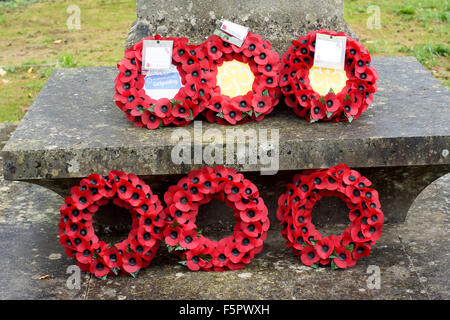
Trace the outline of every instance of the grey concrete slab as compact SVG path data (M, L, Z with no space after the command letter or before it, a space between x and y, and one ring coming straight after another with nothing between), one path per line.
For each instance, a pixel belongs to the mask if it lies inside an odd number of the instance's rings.
M450 299L450 251L448 247L448 242L450 238L450 174L447 174L430 185L414 202L405 224L399 225L399 236L406 252L423 287L428 288L427 292L430 298L435 299Z
M58 240L59 207L63 201L62 197L44 188L29 183L6 181L1 177L1 167L0 169L0 269L2 273L0 280L0 299L4 300L9 299L81 299L85 297L88 281L91 275L81 274L80 290L72 290L68 288L66 283L69 276L66 272L68 267L75 263L67 257Z
M153 131L134 127L113 103L113 81L116 73L113 68L102 67L57 70L53 74L3 150L5 178L13 180L80 178L94 172L104 172L116 168L142 175L183 174L204 164L175 165L171 159L171 152L174 145L171 134L180 128L169 127ZM211 128L219 129L224 137L227 129L241 130L278 129L280 138L279 153L279 171L329 167L341 163L354 167L386 167L397 166L450 164L449 149L450 132L447 114L450 110L450 93L423 67L413 58L409 57L375 58L373 64L380 74L379 89L375 96L373 107L352 123L320 123L310 124L286 110L277 110L261 122L246 124L236 127L202 123L203 132ZM243 172L260 171L262 164L239 164L235 162L231 166ZM185 128L190 136L191 150L199 139L194 131L194 123ZM202 141L201 146L205 147L210 142ZM226 151L226 142L222 146Z
M91 275L81 274L80 290L70 289L66 283L72 272L66 273L69 266L75 264L63 252L57 238L57 229L54 222L48 224L44 223L26 224L0 224L0 268L2 272L0 279L0 300L13 299L25 300L48 299L81 299L85 298L88 281Z
M264 245L263 251L248 265L243 270L223 272L191 272L184 267L176 264L177 258L171 255L163 254L148 268L142 271L136 280L129 277L113 278L109 282L92 278L89 284L88 299L99 299L123 297L130 299L219 299L223 300L238 299L422 299L427 299L426 290L416 290L420 287L419 280L411 270L407 256L403 252L401 244L395 234L395 229L387 227L383 239L375 248L370 258L360 260L355 268L345 270L333 271L329 268L316 270L302 265L297 257L291 254L279 232L271 231ZM371 274L367 272L369 264L379 266L381 277L381 289L368 289L367 282ZM344 226L327 230L343 230ZM112 292L115 296L111 297Z

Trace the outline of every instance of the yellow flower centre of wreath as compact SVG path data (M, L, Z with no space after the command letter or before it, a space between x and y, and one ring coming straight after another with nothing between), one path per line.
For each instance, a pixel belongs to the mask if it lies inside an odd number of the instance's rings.
M236 96L243 95L252 90L252 85L255 77L248 64L240 62L236 60L226 61L218 68L217 77L217 83L221 90L221 93L228 96L232 98Z
M313 67L310 69L309 76L310 84L313 90L322 95L326 95L332 88L337 95L345 86L346 82L348 79L345 70L340 70L325 68Z

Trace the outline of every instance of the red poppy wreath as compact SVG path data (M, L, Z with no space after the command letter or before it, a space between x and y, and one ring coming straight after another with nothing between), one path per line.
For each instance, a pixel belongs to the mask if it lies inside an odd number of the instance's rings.
M170 251L177 253L181 259L180 263L185 265L191 270L219 271L240 269L250 262L253 257L261 251L269 227L268 210L259 194L257 187L234 170L219 166L213 169L209 167L204 167L200 170L192 171L175 185L171 186L165 194L164 199L167 205L166 212L168 219L167 226L164 232L164 240ZM233 209L236 222L233 234L218 241L213 241L202 235L200 230L195 223L199 207L213 199L217 199L225 203Z
M303 264L316 268L330 264L332 269L343 268L354 266L357 260L370 254L371 246L375 244L381 234L384 216L381 210L377 191L370 188L371 182L356 171L352 170L346 165L342 164L332 168L317 170L311 170L294 176L293 183L287 185L287 192L281 195L278 201L277 216L283 226L282 234L287 241L286 245L292 248L293 253L300 256ZM332 235L324 238L311 222L311 214L314 204L324 196L338 197L344 201L350 210L349 217L351 224L340 236Z
M156 34L155 37L148 37L140 41L125 51L125 57L118 65L119 73L115 80L115 101L117 106L126 113L126 117L138 127L146 127L150 129L156 129L160 127L169 125L184 126L191 122L203 109L208 98L210 89L207 84L209 74L200 70L209 70L209 62L204 58L201 46L187 45L187 38L164 38ZM182 85L172 98L162 97L155 99L148 95L144 87L145 83L145 76L141 71L143 40L173 40L172 64L180 76Z
M60 209L61 217L59 225L60 243L64 245L66 253L70 258L75 258L80 268L84 271L90 272L100 278L105 278L110 274L129 273L135 278L140 269L147 267L154 257L161 242L165 223L165 214L157 195L153 194L149 186L133 174L128 174L118 171L111 171L106 177L96 174L92 174L81 181L80 185L71 188L71 196L66 197L64 203ZM132 219L132 227L126 239L119 243L109 244L99 240L95 233L92 222L93 216L101 206L108 204L110 202L129 211Z
M207 108L204 112L208 121L223 124L240 124L250 121L259 121L272 111L279 100L278 76L280 59L278 53L274 52L270 43L264 40L257 34L249 32L242 46L239 47L226 41L215 35L211 35L204 44L205 53L211 63L210 80L209 84L213 89Z
M378 77L376 70L371 64L371 57L367 49L357 41L342 33L322 30L316 31L311 31L306 36L302 36L295 40L282 57L282 63L283 67L280 73L280 86L285 98L285 103L299 116L310 122L321 121L330 121L334 122L351 121L359 117L373 101L373 95L377 89L376 81ZM342 90L336 94L331 88L325 95L321 95L312 88L310 78L310 71L313 66L314 59L316 35L317 33L335 36L346 36L345 71L347 80Z

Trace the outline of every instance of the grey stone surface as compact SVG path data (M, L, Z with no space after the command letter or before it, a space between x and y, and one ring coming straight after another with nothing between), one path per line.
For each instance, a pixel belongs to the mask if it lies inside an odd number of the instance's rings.
M228 164L255 180L269 206L274 226L276 200L293 173L301 169L330 167L340 163L344 163L363 172L380 192L382 207L389 221L395 222L403 221L410 205L415 198L429 183L450 170L449 120L446 116L450 110L450 94L436 79L413 58L409 57L377 58L372 62L380 74L379 90L375 95L373 107L352 123L320 123L310 124L279 105L275 112L259 123L251 123L240 126L222 126L201 122L203 131L213 128L219 130L224 138L227 130L268 129L278 129L280 138L279 155L279 172L275 177L258 175L262 164ZM113 103L113 80L117 72L114 68L96 67L58 70L52 75L4 149L4 174L6 179L28 181L45 186L63 195L81 178L94 172L103 173L116 169L141 175L161 196L168 185L175 183L180 176L204 164L176 165L171 160L171 153L174 143L171 139L172 134L178 130L185 130L190 135L191 151L199 140L193 123L183 129L170 127L152 131L135 127ZM332 219L325 213L318 222L342 221L343 216ZM321 211L332 211L325 201ZM202 147L208 146L209 141L202 141Z
M130 29L125 47L129 47L134 43L147 36L157 34L168 36L188 37L191 44L200 44L217 28L220 20L225 19L249 27L251 32L258 33L265 39L271 42L275 50L281 53L285 51L292 41L312 30L317 30L324 28L328 30L343 31L352 36L357 37L344 20L344 0L315 0L311 1L297 0L249 0L245 1L235 0L197 0L185 1L169 0L161 1L136 0L137 18Z
M173 174L184 174L195 168L200 168L202 164L176 165L171 160L171 151L174 144L171 134L181 128L168 127L158 130L149 130L135 127L113 103L113 82L117 69L106 67L87 68L59 69L52 75L3 150L5 177L9 179L50 179L83 177L93 172L106 172L116 167L142 175ZM202 122L203 132L210 128L218 129L224 137L227 130L278 129L280 138L280 170L292 170L329 167L344 162L353 167L379 167L450 164L449 149L449 124L447 116L450 108L450 93L424 68L412 57L376 58L373 63L380 75L379 88L372 107L353 123L309 123L284 110L276 110L261 122L244 124L240 126L223 126ZM231 164L231 166L243 172L259 171L262 164ZM191 137L190 141L192 148L199 137L194 137L194 124L183 128ZM210 144L204 140L202 146Z
M74 262L66 256L59 243L58 234L59 208L63 199L58 195L44 188L32 184L21 182L5 181L0 175L0 268L2 272L0 279L0 300L11 299L78 299L83 298L90 275L82 274L81 279L80 290L69 290L66 285L67 278L66 269Z
M218 299L222 300L239 299L427 299L427 290L420 286L417 276L412 272L410 263L403 250L392 226L386 228L383 237L374 249L370 257L359 261L357 265L350 269L336 271L326 268L314 270L301 264L298 257L291 254L290 250L286 247L280 233L273 231L269 233L262 252L257 256L242 270L217 273L213 272L192 272L181 266L177 266L177 258L165 253L160 255L149 268L142 271L136 282L129 277L115 278L109 284L92 278L89 284L89 299L107 298L112 291L116 294L115 298L120 295L132 299ZM369 265L375 265L380 268L381 280L381 290L370 290L367 286L367 280L370 275L367 271ZM330 232L343 230L344 226L326 229Z
M5 122L4 123L0 123L0 150L2 150L2 149L8 140L11 134L17 127L18 123L12 122L14 123Z
M427 291L430 298L435 299L450 299L450 270L449 266L450 260L450 251L447 244L450 237L450 174L447 174L430 185L413 204L405 224L400 225L398 230L399 236L405 251L423 288L430 288ZM434 236L429 237L430 233Z
M106 280L95 279L82 271L80 289L69 289L66 284L69 275L65 270L75 262L65 256L64 247L59 244L57 237L58 211L63 199L47 189L23 182L5 181L0 177L0 266L2 273L0 280L0 299L207 299L409 299L450 299L448 235L450 207L450 173L428 186L415 201L406 224L386 224L381 238L373 248L371 256L361 259L354 268L335 271L328 269L313 270L300 264L298 258L290 253L278 231L270 230L262 252L242 270L218 273L210 272L191 272L177 263L178 258L161 247L155 259L147 269L141 271L136 279L127 276L110 277ZM381 285L380 290L368 288L367 282L372 273L368 273L368 266L380 267ZM118 240L126 234L118 232L105 233L99 235L103 241ZM346 225L325 226L320 229L324 234L341 232ZM204 235L214 238L221 238L224 234L209 229ZM45 279L38 279L47 275Z

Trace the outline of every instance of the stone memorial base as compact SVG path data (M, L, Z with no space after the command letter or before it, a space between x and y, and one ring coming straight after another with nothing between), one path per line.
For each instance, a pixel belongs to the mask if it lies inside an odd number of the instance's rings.
M351 299L449 299L449 274L447 249L450 175L439 178L450 171L450 134L447 116L450 112L450 93L412 57L374 58L373 63L379 74L378 89L372 107L353 123L309 123L297 117L281 103L272 114L259 123L250 123L237 127L202 123L203 130L215 128L225 136L228 129L247 132L278 131L280 139L277 148L266 151L279 156L275 175L261 175L261 164L233 163L226 164L241 172L257 186L269 210L271 226L262 252L243 270L223 272L191 272L177 263L178 258L162 246L151 265L140 272L137 279L129 277L109 277L105 282L82 272L79 287L67 287L67 267L76 263L65 255L64 248L58 241L59 208L72 187L91 173L105 174L113 169L133 173L143 178L162 199L165 191L191 170L211 163L174 164L172 153L175 143L171 137L180 129L190 136L189 148L194 152L199 139L194 123L184 128L166 128L152 131L135 127L114 104L114 80L118 69L111 67L56 69L0 154L0 257L0 269L9 271L0 280L0 299ZM371 180L379 193L385 220L383 235L372 250L370 258L361 259L355 267L344 272L321 268L316 270L302 265L285 245L276 218L277 199L294 175L302 170L331 167L343 162ZM344 19L344 0L303 1L283 0L251 0L247 1L227 0L155 1L137 0L137 20L132 24L125 47L130 46L144 37L157 33L163 36L187 36L194 45L203 42L214 30L222 18L245 25L272 43L275 50L281 54L299 36L321 28L344 32L356 38ZM201 207L196 224L213 240L230 234L234 223L231 210L217 200ZM325 235L341 233L347 223L348 211L338 199L324 198L315 207L312 221ZM116 241L125 237L130 227L129 217L113 206L106 206L95 215L96 233L106 241ZM379 288L371 287L368 278L372 267L380 268L381 280ZM0 148L4 144L2 136L10 134L11 127L0 127ZM200 139L200 150L208 144ZM220 145L225 149L230 145L225 142Z
M233 0L220 0L216 1L202 0L179 1L175 0L157 1L137 0L137 19L130 29L125 47L129 47L143 38L152 35L187 37L193 45L201 43L218 27L219 20L224 19L249 27L250 31L258 34L272 43L274 49L280 54L285 51L292 41L312 30L318 30L322 28L339 32L342 31L354 38L358 38L344 20L344 0L316 0L310 1L280 0L275 2L271 0L249 0L245 1Z

